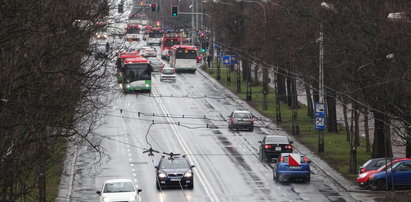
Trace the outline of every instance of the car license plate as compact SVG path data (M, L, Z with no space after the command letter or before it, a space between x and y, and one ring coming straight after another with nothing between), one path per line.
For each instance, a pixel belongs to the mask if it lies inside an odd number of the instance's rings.
M277 147L276 146L275 151L281 151L281 147Z
M300 169L300 166L291 166L288 168L293 169Z
M181 179L170 179L170 181L181 181Z

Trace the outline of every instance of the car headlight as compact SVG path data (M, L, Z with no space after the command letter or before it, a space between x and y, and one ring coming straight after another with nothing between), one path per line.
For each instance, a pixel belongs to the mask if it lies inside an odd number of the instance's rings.
M185 177L189 178L193 176L191 171L187 171L184 175L184 177Z
M103 197L103 201L106 202L110 202L110 199L105 197Z
M366 177L367 173L361 173L363 174L359 174L358 177L358 178L362 178Z
M129 83L128 85L127 83L126 88L130 88L131 87Z
M168 176L163 172L158 172L158 178L164 178Z
M150 87L150 84L146 84L146 87Z

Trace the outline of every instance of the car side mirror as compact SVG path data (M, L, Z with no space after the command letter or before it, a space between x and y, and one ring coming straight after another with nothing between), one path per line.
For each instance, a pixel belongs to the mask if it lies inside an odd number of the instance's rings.
M257 142L261 144L262 142L263 141L259 141Z
M99 195L101 195L101 191L97 191L95 192Z
M190 168L194 168L195 166L196 165L191 165Z
M158 170L158 166L154 166L156 170L157 168Z
M137 189L137 190L138 195L141 191L142 193L142 189Z
M291 145L292 143L293 145L293 141L289 141Z
M271 161L271 163L277 163L278 161L278 159L276 158L272 158Z

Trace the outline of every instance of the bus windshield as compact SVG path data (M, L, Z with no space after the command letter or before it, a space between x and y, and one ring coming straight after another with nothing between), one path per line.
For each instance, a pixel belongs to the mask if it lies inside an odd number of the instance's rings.
M125 67L126 75L126 82L130 82L140 80L151 80L151 73L150 68L148 64L126 64Z
M176 52L176 59L197 59L197 51L195 50L178 49L177 49Z
M178 39L165 39L163 43L163 46L166 47L172 47L174 45L179 45L179 43Z

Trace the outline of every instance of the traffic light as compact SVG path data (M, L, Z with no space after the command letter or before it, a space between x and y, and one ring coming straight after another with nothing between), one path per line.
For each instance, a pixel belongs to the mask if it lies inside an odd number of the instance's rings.
M160 21L156 21L156 26L160 26Z
M172 7L172 16L176 17L177 15L178 17L178 7Z
M144 6L144 2L142 0L140 3L140 6Z
M201 45L201 52L206 52L207 46L206 42L202 42Z
M157 10L157 4L151 4L151 11L154 12Z

